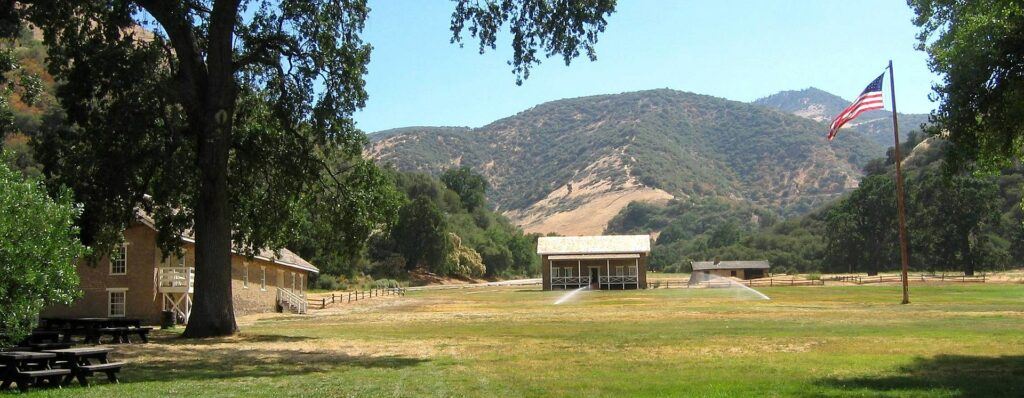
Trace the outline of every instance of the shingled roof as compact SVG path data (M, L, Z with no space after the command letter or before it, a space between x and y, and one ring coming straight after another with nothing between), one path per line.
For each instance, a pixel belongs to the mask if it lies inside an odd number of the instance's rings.
M769 269L770 266L767 260L759 260L757 261L721 261L717 263L710 261L696 261L692 262L692 268L694 271L703 270L730 269Z
M283 248L278 251L274 251L269 249L261 249L252 257L262 260L292 268L319 274L319 269L295 253L285 248ZM155 230L156 226L154 221L150 215L141 210L137 210L136 215L139 222ZM195 243L194 236L190 228L182 234L181 239L189 243ZM240 251L233 247L231 253L238 255L245 255Z
M538 238L537 253L541 255L580 254L611 254L634 253L649 253L651 245L650 235L606 235L604 236L577 236L555 237L542 237Z

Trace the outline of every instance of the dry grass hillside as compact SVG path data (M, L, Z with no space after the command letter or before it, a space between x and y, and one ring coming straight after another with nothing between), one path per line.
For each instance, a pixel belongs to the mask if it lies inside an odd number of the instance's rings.
M610 219L631 201L658 203L680 197L724 197L746 201L787 214L801 214L856 186L863 163L882 153L881 147L855 133L834 142L824 140L825 124L758 106L674 90L647 91L560 100L543 104L479 128L451 127L410 127L371 134L366 155L402 170L438 173L453 166L469 166L486 177L491 185L489 196L498 209L529 232L575 235L602 233Z

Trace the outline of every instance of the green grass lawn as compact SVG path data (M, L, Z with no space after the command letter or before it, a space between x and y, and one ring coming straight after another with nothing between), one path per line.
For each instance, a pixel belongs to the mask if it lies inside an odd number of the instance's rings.
M384 298L309 316L269 317L244 325L242 336L195 342L164 334L151 344L118 347L120 356L133 362L123 374L123 384L36 391L28 395L79 396L277 396L312 395L335 396L723 396L928 396L971 397L1024 395L1024 285L912 285L912 305L899 305L899 286L783 287L761 289L772 301L750 300L747 295L724 289L668 289L639 291L581 292L573 302L551 305L562 293L520 288L501 288L414 292L403 298Z

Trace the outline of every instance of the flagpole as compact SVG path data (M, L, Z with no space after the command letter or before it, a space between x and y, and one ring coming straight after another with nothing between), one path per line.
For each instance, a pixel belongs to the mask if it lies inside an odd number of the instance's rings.
M894 76L892 61L890 59L888 67L890 78L890 90L892 109L893 128L895 145L894 149L896 173L896 187L898 218L899 237L902 271L902 279L903 297L902 304L909 304L908 272L909 264L908 244L907 239L903 181L901 169L901 157L897 110L895 101Z

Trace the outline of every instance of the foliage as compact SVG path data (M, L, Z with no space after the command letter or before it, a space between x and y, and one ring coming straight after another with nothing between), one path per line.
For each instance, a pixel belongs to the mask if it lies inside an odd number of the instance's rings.
M920 49L928 53L930 69L942 77L942 82L933 87L940 107L931 115L935 126L928 131L932 134L946 136L953 144L953 150L948 153L949 167L953 169L976 167L992 172L1011 166L1013 161L1020 159L1024 148L1024 89L1024 49L1019 45L1024 38L1024 5L1017 1L990 0L978 1L928 0L908 0L916 15L914 22L921 29L918 36Z
M322 172L322 184L316 185L304 192L298 204L301 208L297 222L297 231L286 246L319 267L322 273L333 275L355 275L356 265L364 254L368 236L380 230L389 230L396 220L399 208L403 200L402 194L398 191L392 174L379 168L371 161L358 158L339 161L339 168L344 168L347 172L331 175L327 169ZM385 275L394 276L393 271L387 271ZM339 184L334 185L335 178Z
M81 211L80 207L72 203L70 191L60 190L52 200L47 194L45 187L39 181L26 179L0 161L0 264L2 268L0 275L0 346L8 346L21 340L35 325L39 313L44 307L59 304L69 304L80 295L76 265L79 259L88 252L78 239L78 230L74 223ZM0 160L6 160L7 153L0 153Z
M609 223L608 231L614 233L661 232L652 250L651 269L672 272L688 272L690 260L736 260L768 259L774 272L877 272L897 269L899 265L892 150L887 157L873 160L865 167L867 175L853 192L808 214L779 222L763 209L724 199L674 201L665 206L630 204ZM961 173L951 176L943 172L945 155L951 144L936 138L924 139L923 135L911 133L902 145L908 156L904 159L911 269L923 271L957 270L969 273L979 270L999 270L1024 265L1024 215L1018 201L1024 192L1024 167L1016 166L1001 170L997 176L977 176Z
M486 200L486 191L488 187L487 181L483 176L472 171L469 167L464 166L459 168L453 168L446 171L439 177L447 188L457 193L463 205L467 211L472 212L482 207Z
M832 267L849 271L855 270L873 275L883 270L898 268L899 264L896 206L895 184L890 175L878 175L865 178L854 192L828 211L828 225L824 239L827 243L825 262Z
M539 268L535 236L525 235L505 217L487 209L485 198L471 211L459 195L440 180L425 174L392 172L399 190L408 198L399 212L398 221L390 231L377 234L372 238L365 256L370 264L369 271L378 276L397 277L415 269L422 269L441 275L464 277L495 276L506 277L535 274ZM483 177L467 169L460 171L461 178L468 181L481 180ZM472 201L482 200L477 194L465 196ZM478 187L487 186L483 181Z
M452 42L462 43L462 33L464 29L473 37L479 38L479 50L482 54L488 47L493 49L501 29L507 22L512 40L513 59L509 62L519 84L528 77L530 68L540 63L536 53L543 49L545 57L560 55L568 66L583 50L591 61L596 60L595 46L599 33L604 31L606 24L605 17L614 11L616 0L597 0L566 2L552 2L540 0L509 0L481 2L466 0L458 0L452 19L451 30L453 34Z
M109 248L140 206L153 213L164 254L176 251L181 232L195 230L197 255L196 300L186 334L193 338L235 333L230 287L230 251L232 247L251 253L265 247L278 248L289 241L295 220L303 216L302 193L323 181L323 170L332 159L359 157L365 138L352 121L352 114L366 103L364 80L371 47L360 38L369 10L364 1L297 0L276 2L240 1L193 2L140 0L109 2L43 0L3 3L4 22L27 20L44 31L49 72L60 84L57 91L66 121L32 142L52 181L72 187L76 200L84 203L82 238L99 248ZM524 78L538 48L572 59L581 47L590 51L613 3L569 3L552 8L536 2L508 0L499 9L461 2L452 16L453 40L460 41L463 26L484 45L494 46L495 30L508 21L513 31L525 34L514 38L513 69ZM335 225L349 238L365 239L365 223ZM366 215L333 217L343 221Z
M397 222L391 232L391 238L397 250L406 260L406 269L410 270L423 266L437 269L445 265L445 260L451 248L447 233L448 228L444 215L433 201L425 197L417 197L400 209Z
M451 250L445 260L445 264L448 269L448 274L472 277L479 277L485 274L486 268L479 253L469 247L463 245L460 237L454 233L448 232L448 242Z

